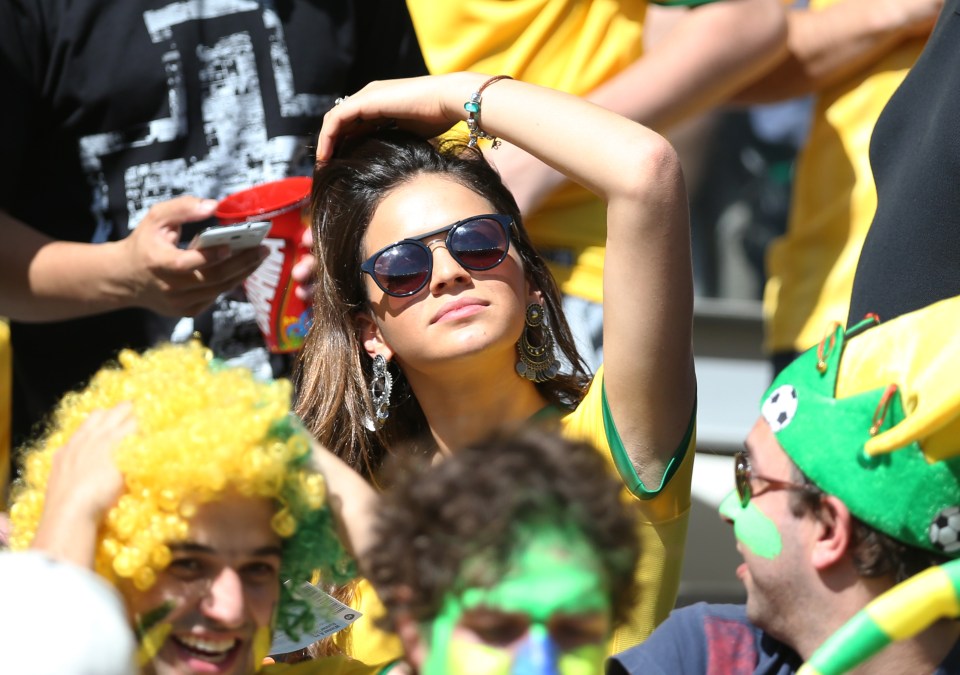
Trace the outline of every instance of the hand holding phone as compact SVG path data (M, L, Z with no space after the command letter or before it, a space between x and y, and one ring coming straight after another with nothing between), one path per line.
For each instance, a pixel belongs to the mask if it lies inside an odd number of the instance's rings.
M229 246L231 253L258 246L269 232L271 225L270 221L257 221L209 227L197 234L190 244L190 248L200 249L215 246Z

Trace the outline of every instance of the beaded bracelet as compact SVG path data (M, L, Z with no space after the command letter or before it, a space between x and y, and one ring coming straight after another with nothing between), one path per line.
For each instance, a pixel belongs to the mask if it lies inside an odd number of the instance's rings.
M500 142L496 137L488 134L481 129L480 124L482 92L490 85L500 80L513 78L508 75L499 75L486 80L476 91L471 94L469 100L463 104L468 116L466 121L469 131L468 147L476 147L480 139L490 139L492 142L492 148L495 149L499 146Z

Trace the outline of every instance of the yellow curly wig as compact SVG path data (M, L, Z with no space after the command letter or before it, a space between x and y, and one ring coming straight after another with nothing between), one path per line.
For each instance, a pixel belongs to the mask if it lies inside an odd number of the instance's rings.
M281 575L284 579L309 580L313 570L320 570L323 580L340 583L353 574L352 564L335 534L322 477L305 469L310 449L308 437L290 412L291 385L287 380L257 381L247 369L224 366L197 342L181 345L164 345L140 354L127 350L118 355L118 363L100 369L85 389L66 395L53 414L46 435L24 451L24 472L14 489L11 547L22 550L31 543L39 523L53 455L64 445L91 412L131 400L138 424L137 432L124 439L115 450L115 462L125 479L125 492L106 516L97 543L95 570L108 579L129 578L140 589L148 589L171 558L167 544L184 538L196 507L229 491L276 500L277 510L271 525L284 540ZM278 626L293 636L308 628L313 618L306 606L282 585Z

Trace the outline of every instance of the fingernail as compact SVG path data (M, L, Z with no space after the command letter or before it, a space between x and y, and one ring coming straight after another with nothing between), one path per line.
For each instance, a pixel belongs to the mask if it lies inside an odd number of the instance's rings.
M210 199L203 199L198 203L198 208L204 211L211 211L215 209L218 203L216 200Z

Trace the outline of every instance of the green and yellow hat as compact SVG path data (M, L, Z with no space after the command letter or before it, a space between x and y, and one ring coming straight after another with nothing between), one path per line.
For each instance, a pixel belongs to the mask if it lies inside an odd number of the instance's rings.
M905 544L951 557L960 557L960 330L960 297L954 297L882 324L872 316L848 330L836 326L818 346L802 354L777 377L762 398L761 412L789 457L822 491L839 497L857 518Z

